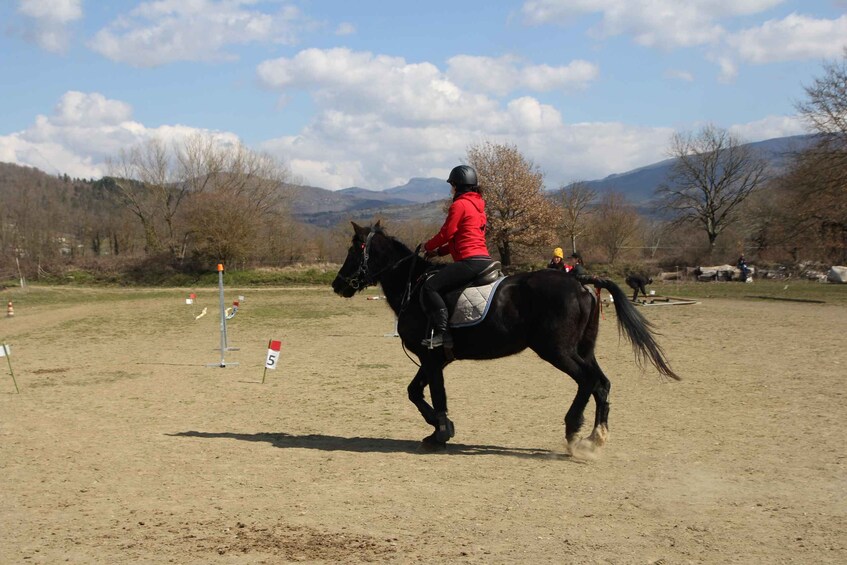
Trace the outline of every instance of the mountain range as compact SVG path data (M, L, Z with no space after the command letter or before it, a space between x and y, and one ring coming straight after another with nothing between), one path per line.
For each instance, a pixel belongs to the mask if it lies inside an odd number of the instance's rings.
M383 190L370 190L357 187L352 187L334 191L308 186L294 186L293 212L298 219L310 224L327 227L346 220L365 221L377 216L393 220L415 219L437 222L443 219L443 201L450 195L450 187L444 179L434 178L412 178L408 183ZM656 188L668 178L674 159L670 158L656 163L596 180L582 181L598 193L613 191L621 193L639 207L643 207L653 198ZM793 154L809 146L814 139L815 135L799 135L776 138L747 144L767 161L772 171L776 173L784 170ZM562 190L558 187L547 192L552 195Z
M312 186L289 185L293 215L302 222L319 227L330 227L349 220L366 223L376 216L393 221L415 220L426 223L440 223L444 216L444 204L450 193L450 187L444 178L412 178L405 184L381 190L371 190L355 187L334 191ZM597 192L615 191L623 194L642 211L647 211L655 190L667 178L673 164L673 159L667 159L650 165L596 180L582 181ZM816 136L810 135L777 138L748 144L767 160L772 170L778 173L785 168L792 154L809 146ZM0 195L5 185L18 182L19 176L28 170L58 183L54 177L36 170L0 162ZM558 187L547 192L552 197L562 190Z

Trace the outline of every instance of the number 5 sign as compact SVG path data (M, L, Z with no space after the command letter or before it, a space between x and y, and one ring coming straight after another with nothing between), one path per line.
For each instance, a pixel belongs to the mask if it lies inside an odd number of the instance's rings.
M264 383L267 371L269 369L275 370L279 356L281 347L281 342L278 340L270 340L268 346L268 351L265 366L263 373L262 383Z
M280 354L281 345L281 341L277 340L269 340L268 350L265 367L268 369L276 369L276 365Z

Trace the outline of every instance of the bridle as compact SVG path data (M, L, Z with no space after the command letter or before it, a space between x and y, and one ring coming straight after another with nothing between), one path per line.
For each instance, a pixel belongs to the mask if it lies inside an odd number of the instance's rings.
M380 275L387 271L394 269L407 260L416 256L420 253L421 245L418 245L414 251L385 267L372 274L368 265L370 257L370 247L372 238L376 232L372 231L368 233L365 241L362 245L362 259L356 272L351 277L341 277L348 285L356 291L363 289L375 283ZM412 279L415 265L413 262L410 266L408 278L405 291L402 298L397 316L400 317L405 310L411 298L412 292ZM401 339L401 345L406 356L416 365L420 368L420 364L411 357L406 349L405 343Z
M364 289L376 283L380 275L395 268L407 260L417 255L417 252L413 252L407 255L374 273L371 273L369 266L371 240L376 232L372 231L368 233L365 241L362 245L362 259L356 272L351 277L341 277L350 287L357 291Z

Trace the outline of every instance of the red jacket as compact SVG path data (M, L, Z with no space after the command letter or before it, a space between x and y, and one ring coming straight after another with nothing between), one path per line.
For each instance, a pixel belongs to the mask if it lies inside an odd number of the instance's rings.
M486 245L485 234L487 219L484 209L486 204L479 193L469 191L462 194L454 200L449 209L447 217L439 232L425 244L425 250L429 252L435 252L439 255L450 254L455 262L474 256L488 256L489 252Z

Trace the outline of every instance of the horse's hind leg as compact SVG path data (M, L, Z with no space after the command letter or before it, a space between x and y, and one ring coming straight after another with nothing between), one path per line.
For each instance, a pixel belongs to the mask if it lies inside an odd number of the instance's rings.
M586 378L580 377L578 380L574 373L568 372L578 382L578 390L572 403L565 416L565 423L566 441L569 447L578 439L578 434L582 427L584 422L584 412L588 402L593 393L592 383Z
M593 373L583 359L575 352L569 355L551 352L540 356L560 370L572 377L577 384L578 388L574 399L565 416L565 429L566 441L570 447L578 438L578 434L584 424L584 411L594 391L594 382L592 378Z
M599 447L604 445L608 439L609 434L608 423L610 404L608 400L610 392L611 385L610 381L603 372L597 363L596 359L592 359L589 363L590 369L594 376L593 380L595 384L592 393L596 405L594 427L590 436L589 440Z

